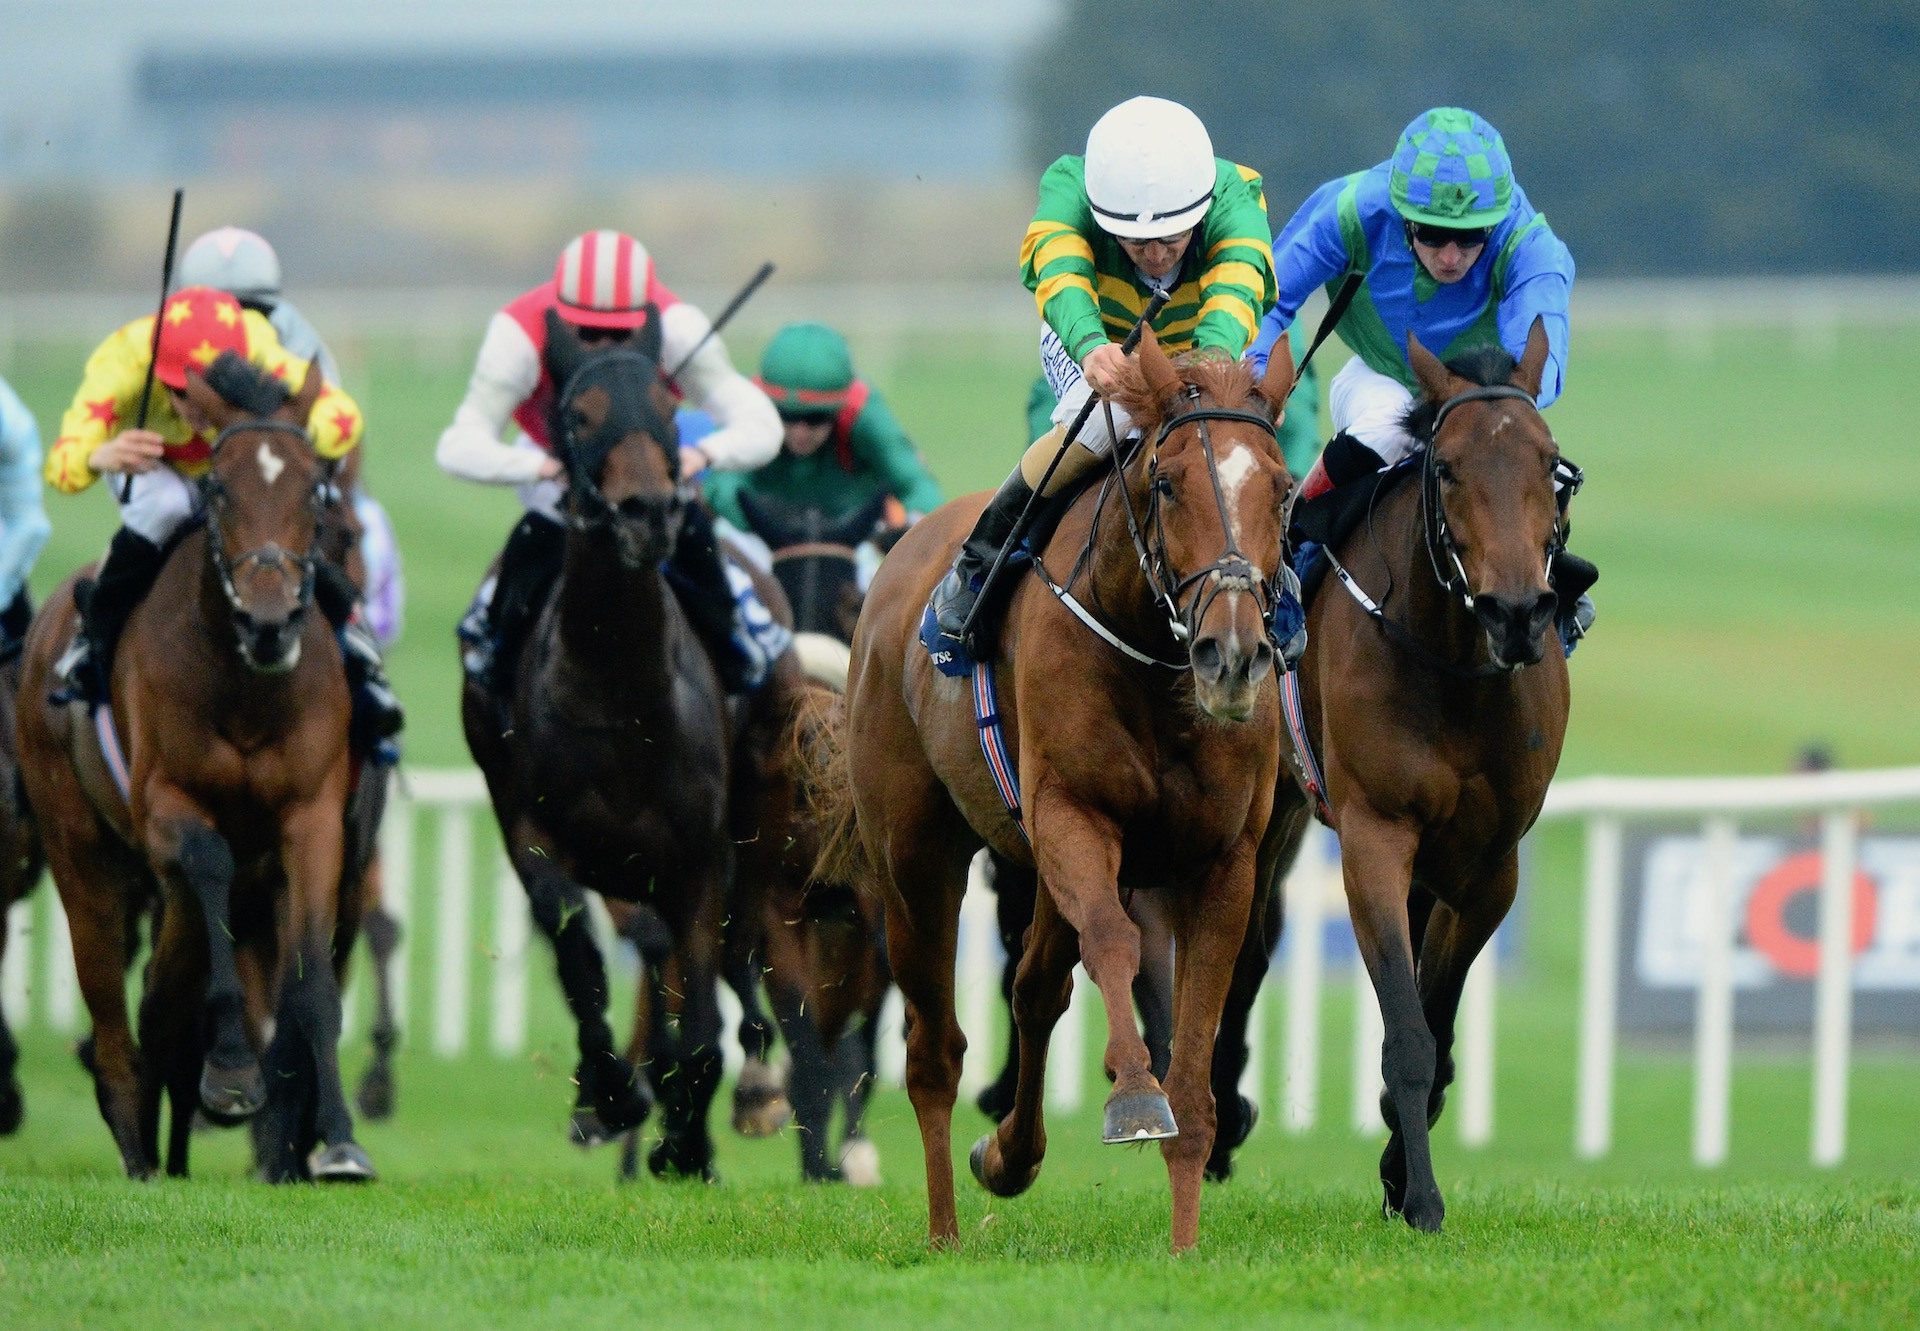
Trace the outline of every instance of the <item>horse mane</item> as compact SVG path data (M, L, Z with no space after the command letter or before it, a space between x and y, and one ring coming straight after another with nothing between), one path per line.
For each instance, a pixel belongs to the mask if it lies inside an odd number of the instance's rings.
M1238 406L1254 393L1255 379L1251 366L1210 349L1196 349L1173 356L1172 362L1183 383L1196 387L1223 406ZM1137 359L1130 359L1113 398L1116 405L1125 409L1143 436L1151 435L1174 412L1175 402L1162 398L1149 383Z
M253 365L233 351L225 351L201 374L205 384L227 403L258 418L270 419L286 404L292 394L286 385Z
M1444 363L1448 370L1473 385L1491 387L1509 385L1518 366L1515 358L1498 344L1489 344L1466 349ZM1435 422L1442 402L1422 397L1414 402L1402 418L1403 427L1413 439L1430 442Z

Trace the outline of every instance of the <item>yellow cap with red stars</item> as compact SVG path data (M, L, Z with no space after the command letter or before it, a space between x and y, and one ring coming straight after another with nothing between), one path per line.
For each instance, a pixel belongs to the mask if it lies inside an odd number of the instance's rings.
M249 344L241 307L232 295L206 287L187 287L171 296L163 307L154 375L169 388L184 389L189 370L203 372L224 351L233 351L244 359L249 356Z

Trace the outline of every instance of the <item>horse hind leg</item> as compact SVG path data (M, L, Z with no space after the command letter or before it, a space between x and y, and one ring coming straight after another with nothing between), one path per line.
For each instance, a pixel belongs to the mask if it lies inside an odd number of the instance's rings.
M787 1079L773 1061L775 1019L770 1018L762 1002L762 955L771 945L770 930L747 916L763 913L738 899L724 927L721 975L739 1002L741 1012L736 1034L745 1059L734 1087L731 1126L739 1135L754 1140L775 1135L792 1120L793 1111Z
M1282 927L1282 900L1276 884L1263 888L1256 886L1256 901L1227 995L1216 1040L1211 1077L1216 1116L1216 1134L1204 1175L1210 1181L1224 1181L1231 1177L1233 1153L1246 1142L1258 1120L1258 1106L1239 1090L1249 1057L1248 1031L1254 1004L1265 979Z
M1019 1063L1012 1110L995 1131L977 1140L968 1160L978 1183L997 1196L1008 1197L1023 1193L1037 1178L1045 1155L1044 1102L1045 1068L1051 1033L1071 1000L1073 967L1077 958L1076 935L1060 914L1048 894L1039 895L1012 993L1012 1016L1019 1029Z
M376 994L376 1009L371 1031L373 1056L356 1091L356 1105L365 1120L380 1122L393 1115L396 1098L393 1058L399 1037L394 998L394 961L402 944L403 932L399 920L378 903L378 861L368 870L372 906L365 916L365 936L372 960Z
M157 1155L161 1101L164 1091L170 1116L165 1165L168 1175L182 1178L188 1173L188 1150L192 1121L199 1104L198 1082L205 1053L204 1030L207 959L204 935L181 902L163 905L139 1014L140 1042L144 1053L141 1102L142 1137Z
M10 1136L19 1131L24 1119L24 1102L22 1089L16 1077L20 1050L5 1017L4 1012L0 1012L0 1137ZM11 903L0 897L0 960L4 959L8 938L8 916Z
M981 1112L997 1123L1011 1113L1018 1073L1019 1045L1018 1025L1011 1018L1013 985L1024 946L1025 933L1032 920L1038 882L1032 870L989 853L989 872L996 896L996 919L1005 957L1000 982L1001 998L1008 1012L1006 1053L997 1078L977 1094L975 1102Z

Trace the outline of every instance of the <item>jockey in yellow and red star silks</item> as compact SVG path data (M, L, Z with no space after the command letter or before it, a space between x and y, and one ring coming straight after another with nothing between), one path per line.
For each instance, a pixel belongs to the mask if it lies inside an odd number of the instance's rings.
M203 370L229 349L297 391L304 380L308 363L286 352L266 317L242 307L231 295L202 287L188 287L168 299L146 428L160 438L163 462L185 476L196 477L210 465L212 439L183 419L167 389L184 390L188 370ZM80 384L44 465L47 483L64 492L77 494L95 482L102 473L89 464L98 449L135 423L153 344L153 318L147 317L128 323L107 337L88 359ZM358 406L342 389L330 383L323 389L308 424L317 453L326 458L340 457L359 444L364 426ZM191 510L190 489L183 484L168 487L187 503L169 514L183 521ZM149 539L164 540L178 524L176 520L163 531L142 531Z

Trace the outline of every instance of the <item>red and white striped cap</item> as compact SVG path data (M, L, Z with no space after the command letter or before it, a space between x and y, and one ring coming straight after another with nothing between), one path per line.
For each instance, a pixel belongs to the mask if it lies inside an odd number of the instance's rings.
M559 314L571 324L597 328L638 328L646 319L645 307L653 273L652 259L640 241L617 231L601 230L584 233L569 243L560 255L555 272Z

